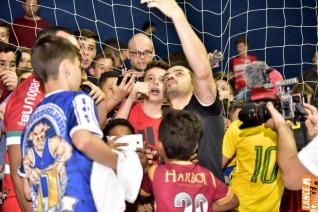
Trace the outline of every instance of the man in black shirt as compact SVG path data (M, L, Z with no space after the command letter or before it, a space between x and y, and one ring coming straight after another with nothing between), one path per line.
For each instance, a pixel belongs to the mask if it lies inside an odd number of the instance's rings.
M217 89L213 78L210 64L207 52L203 44L192 29L185 16L182 10L178 5L175 0L142 0L141 3L147 3L147 6L151 8L153 7L157 8L168 17L172 19L174 25L190 67L175 61L168 70L164 78L164 92L170 103L174 109L184 109L195 112L200 116L203 122L203 134L199 144L198 153L199 163L213 172L215 176L224 181L222 171L222 140L224 132L224 128L223 119L221 113L221 104L217 97Z

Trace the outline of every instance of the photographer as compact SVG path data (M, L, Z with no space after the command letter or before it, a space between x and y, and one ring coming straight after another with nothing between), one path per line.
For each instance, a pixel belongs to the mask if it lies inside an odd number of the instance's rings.
M231 178L230 186L238 197L240 201L238 211L279 211L282 196L284 188L276 162L277 140L277 135L275 131L265 127L263 119L266 119L267 115L264 110L266 102L271 101L276 101L279 94L276 82L282 79L276 71L267 66L265 62L253 62L247 66L244 72L245 81L250 89L252 94L251 98L253 102L239 105L240 110L238 115L240 120L234 120L225 133L223 141L223 168L233 157L236 163L236 167L232 173ZM272 88L265 88L265 83L274 85ZM273 73L276 76L272 77Z
M267 103L267 107L272 117L271 119L267 121L266 125L276 131L278 135L278 140L277 159L279 167L284 184L286 188L293 190L300 190L302 187L302 179L305 175L314 177L318 177L318 162L317 157L318 149L318 114L317 109L313 106L308 104L304 104L305 109L308 114L306 117L307 119L305 123L308 131L308 134L312 141L298 153L297 152L296 144L293 133L290 127L286 122L282 115L274 108L273 103Z

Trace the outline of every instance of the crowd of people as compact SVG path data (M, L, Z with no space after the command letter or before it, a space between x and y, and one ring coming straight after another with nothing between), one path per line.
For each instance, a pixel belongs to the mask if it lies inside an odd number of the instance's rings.
M0 22L0 117L1 122L0 161L0 171L4 173L0 198L1 211L219 211L302 211L301 193L303 177L318 177L318 162L316 158L318 139L318 112L316 107L310 104L310 100L315 104L317 85L317 68L318 48L313 60L312 68L288 89L280 72L255 56L248 54L248 43L246 37L239 37L235 43L237 55L230 60L228 73L212 71L221 56L208 52L190 25L183 11L175 0L140 0L150 8L157 8L172 21L184 52L172 53L167 60L156 60L155 48L149 35L156 32L154 26L145 25L145 32L136 34L125 44L114 37L105 41L101 52L97 52L97 43L101 40L95 32L88 29L79 29L74 32L59 26L51 26L37 14L39 7L37 0L23 0L24 15L11 24ZM140 134L141 140L135 140L134 134ZM307 103L302 102L306 95ZM296 97L300 98L296 106Z

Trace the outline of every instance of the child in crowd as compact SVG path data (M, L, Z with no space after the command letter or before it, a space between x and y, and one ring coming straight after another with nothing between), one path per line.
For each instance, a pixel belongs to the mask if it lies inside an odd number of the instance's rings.
M155 207L156 211L193 211L200 208L206 211L221 211L230 210L238 205L238 200L234 193L222 182L219 180L207 169L190 160L191 157L198 147L198 142L202 132L202 124L200 120L194 113L181 110L171 110L165 114L159 128L159 154L163 157L165 157L169 160L163 164L153 166L149 168L148 173L143 182L141 193L144 197L153 193L155 198Z

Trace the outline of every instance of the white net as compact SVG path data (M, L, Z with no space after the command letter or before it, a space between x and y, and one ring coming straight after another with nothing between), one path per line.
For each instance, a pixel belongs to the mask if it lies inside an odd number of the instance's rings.
M216 49L220 50L224 55L224 59L219 70L228 71L229 67L229 59L235 57L236 53L234 41L240 36L246 36L249 42L249 53L257 56L259 60L264 60L271 66L279 70L285 78L302 75L304 71L312 65L312 58L316 50L318 33L317 32L317 1L293 0L278 1L274 0L259 0L255 1L245 0L238 1L224 0L215 1L203 0L184 0L178 2L185 12L191 24L209 51ZM87 28L97 32L100 39L99 45L100 49L104 41L110 38L115 38L126 44L131 36L142 31L142 26L146 21L156 25L156 32L151 36L154 42L157 58L166 59L171 52L182 51L171 21L156 10L149 10L145 5L141 5L139 1L131 0L55 0L47 1L43 0L39 2L40 8L40 15L52 25L58 25L66 27L72 31L82 28ZM0 19L8 23L12 23L15 17L23 15L22 0L1 0Z

